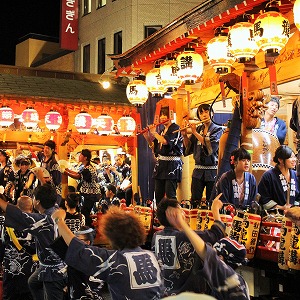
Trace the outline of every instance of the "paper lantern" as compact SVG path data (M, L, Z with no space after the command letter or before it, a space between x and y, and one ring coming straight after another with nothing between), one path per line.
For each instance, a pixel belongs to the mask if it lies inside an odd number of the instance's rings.
M239 22L231 27L228 34L228 49L231 54L236 58L241 60L253 58L258 52L259 48L254 39L254 27L252 23L248 22Z
M178 69L177 62L175 59L170 59L172 60L165 60L165 61L161 63L160 70L161 82L163 86L167 89L169 88L173 88L177 89L182 83L181 79L178 76L178 72L177 74Z
M30 107L28 107L22 112L21 116L21 120L24 125L27 129L31 129L37 126L39 121L39 116L38 112L34 109Z
M127 85L126 92L127 97L130 103L134 105L142 105L147 101L148 97L148 90L146 85L144 81L142 80L133 80L132 82Z
M134 132L136 127L136 123L134 119L132 117L128 116L123 116L118 120L117 125L119 131L121 135L128 136L132 135Z
M296 0L294 3L293 9L294 21L295 26L300 30L300 0Z
M227 34L222 31L218 31L215 37L210 40L207 44L207 50L208 62L214 69L216 73L223 74L229 73L231 71L231 67L234 62L235 62L235 58L230 53L228 49L228 39Z
M75 126L77 130L80 134L87 134L90 130L92 126L92 116L86 112L84 111L81 112L75 116Z
M156 95L161 96L166 92L166 89L162 83L161 79L160 70L159 68L152 68L146 75L146 80L145 82L148 90L152 95Z
M289 38L290 30L290 25L288 19L284 18L277 7L271 7L266 9L266 12L257 17L254 23L254 38L258 46L264 51L268 53L273 53L277 54L286 44Z
M45 125L50 131L54 131L59 129L62 123L62 117L60 113L56 111L52 110L45 115Z
M114 121L112 117L108 115L100 115L97 119L97 129L100 135L109 135L112 131L114 125Z
M177 74L179 79L180 78L183 82L184 80L186 84L193 83L202 75L203 71L203 60L201 55L195 52L193 48L186 48L177 58L177 63L178 69Z
M14 114L13 110L10 107L4 106L0 108L0 125L1 127L6 128L13 124L14 122Z

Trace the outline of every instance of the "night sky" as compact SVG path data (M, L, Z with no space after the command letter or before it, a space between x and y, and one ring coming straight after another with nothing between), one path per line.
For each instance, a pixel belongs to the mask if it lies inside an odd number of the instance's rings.
M59 37L60 15L60 0L19 0L15 1L7 0L0 0L0 10L1 14L0 21L0 64L15 65L15 47L20 38L30 33L42 34L53 37Z

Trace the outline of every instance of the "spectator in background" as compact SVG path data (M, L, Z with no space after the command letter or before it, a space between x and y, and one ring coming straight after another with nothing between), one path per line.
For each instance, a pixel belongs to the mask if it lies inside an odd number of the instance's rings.
M120 199L125 199L126 201L126 205L128 206L132 204L132 195L133 197L132 188L132 184L131 180L132 178L131 167L127 164L126 164L124 160L124 156L121 154L117 154L115 157L115 166L110 168L111 171L115 174L116 174L116 188L117 186L116 196Z
M38 260L36 254L36 245L32 235L25 231L19 231L12 229L14 228L7 227L5 232L3 245L4 249L3 268L3 300L32 300L33 298L28 286L28 280L31 275L38 267ZM32 213L33 209L33 202L31 198L27 196L20 196L17 201L17 207L23 212L28 213Z
M44 147L43 152L44 156L42 159L41 163L41 167L44 167L50 174L51 180L51 184L53 184L56 190L57 194L57 204L60 205L62 197L61 198L62 188L61 181L62 179L59 165L56 159L56 151L55 153L56 144L53 140L49 140L44 143ZM46 183L46 181L42 182L42 184Z
M178 228L173 227L171 223L167 220L166 212L170 207L175 208L180 207L177 200L173 199L164 198L159 204L157 208L157 217L161 225L163 225L164 229L155 233L152 240L152 249L161 265L164 279L165 290L164 294L168 296L180 293L186 291L192 291L197 293L206 292L207 288L205 283L197 273L200 262L194 248L184 233ZM196 231L197 235L201 236L205 241L212 244L225 236L225 226L220 220L219 210L224 205L217 197L213 203L212 210L215 221L210 230L200 231Z
M192 134L189 138L186 129L182 131L184 148L184 155L187 156L193 154L195 165L192 176L191 191L191 203L193 208L200 207L205 187L206 189L206 205L211 197L211 193L216 180L218 163L218 159L219 141L223 131L222 127L213 123L210 118L210 104L201 104L197 110L197 115L202 124L198 125L191 123L190 126Z
M82 207L81 212L85 217L85 221L87 226L92 227L92 220L90 216L91 211L95 204L99 199L101 194L100 187L98 183L97 172L95 167L91 165L91 151L88 149L83 149L79 156L79 161L81 165L78 172L66 168L63 173L75 179L79 180L79 183L77 189L80 193L83 198L83 203Z
M281 119L275 116L280 107L280 97L276 96L271 96L270 100L267 104L268 108L265 112L264 117L261 121L261 125L260 128L265 130L275 135L278 139L281 145L284 143L286 136L287 130L285 122Z
M9 155L6 150L1 149L0 152L0 162L1 166L0 173L0 186L4 186L4 195L7 201L11 202L14 200L11 198L10 191L11 191L14 179L14 172L12 168L12 165L9 159Z
M58 227L59 232L68 246L65 261L68 265L87 275L98 278L107 282L111 294L112 300L127 299L148 299L157 300L161 298L162 283L160 269L159 265L151 251L144 250L140 246L144 244L146 239L146 235L144 227L137 215L133 212L127 212L117 207L113 206L102 216L100 225L103 233L108 240L113 250L87 245L78 239L70 230L64 222L65 214L65 210L58 210L51 216Z
M66 217L65 222L72 232L78 231L81 227L85 225L85 216L79 212L78 213L79 208L79 204L81 200L81 198L80 193L72 192L74 193L68 193L68 194L65 201L66 213Z

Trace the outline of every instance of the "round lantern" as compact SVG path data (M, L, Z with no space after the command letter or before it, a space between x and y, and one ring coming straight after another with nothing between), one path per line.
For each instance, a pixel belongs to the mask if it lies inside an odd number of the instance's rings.
M86 112L83 111L81 112L75 116L75 126L77 130L80 134L87 134L90 130L92 126L92 122L93 120L91 115Z
M146 85L144 81L142 80L134 80L126 86L126 94L128 99L131 104L136 105L142 105L147 101L148 97L148 90Z
M235 62L235 58L230 53L228 49L228 40L227 33L220 31L219 31L214 38L211 39L207 44L207 52L208 60L209 64L213 67L216 73L223 74L228 73L231 71L231 67L234 62Z
M148 91L153 95L156 95L161 96L166 92L166 88L164 86L161 81L160 69L158 68L152 68L146 75L146 80L145 80Z
M112 117L108 115L100 115L97 119L97 129L100 135L109 135L112 131L114 125L114 121Z
M236 58L240 60L246 60L251 58L255 56L258 52L259 48L254 39L253 35L254 27L252 23L248 22L239 22L231 27L228 34L228 49L231 54Z
M296 0L294 3L293 9L294 21L295 26L300 30L300 0Z
M177 58L177 63L178 69L177 74L179 79L183 81L185 81L186 84L193 83L202 75L203 71L203 60L201 55L195 52L193 48L186 48Z
M10 107L4 106L0 108L0 126L4 128L8 127L14 123L14 114L13 110Z
M178 70L177 62L175 59L171 60L173 59L169 60L165 60L165 61L161 63L160 70L161 82L163 86L167 89L169 88L173 88L177 89L181 84L182 82L178 76L177 72Z
M24 125L27 129L31 129L37 126L37 125L39 121L39 117L38 112L34 109L30 107L24 110L21 115L21 120Z
M117 123L117 126L121 135L128 136L132 135L135 130L136 126L136 122L135 121L132 117L128 116L124 116L120 118Z
M50 131L54 131L59 129L62 123L62 117L60 113L56 111L52 110L50 110L45 116L45 125Z
M262 14L255 20L254 25L254 38L258 46L264 51L270 54L273 53L277 54L285 45L289 39L290 29L290 25L288 19L284 18L277 7L271 7L266 10L266 12Z

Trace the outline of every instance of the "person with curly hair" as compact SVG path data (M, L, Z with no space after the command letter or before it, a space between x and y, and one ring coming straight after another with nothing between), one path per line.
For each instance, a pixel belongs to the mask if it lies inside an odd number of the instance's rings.
M73 234L65 223L65 211L60 209L51 216L58 227L58 230L68 247L65 257L65 261L68 265L89 276L104 280L108 285L113 300L128 299L150 299L155 300L161 298L162 285L162 281L160 268L154 254L150 251L142 249L141 246L145 243L146 237L145 229L138 217L132 212L128 213L116 206L111 206L107 212L101 219L100 227L113 250L87 245L79 239Z
M216 195L222 193L221 200L224 203L229 203L234 204L236 208L240 209L244 209L250 206L252 202L256 200L257 191L256 178L248 171L250 170L251 158L250 153L245 149L241 147L236 149L231 153L230 162L231 169L223 174L221 176L215 185L210 199L212 202Z

